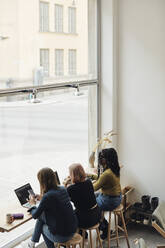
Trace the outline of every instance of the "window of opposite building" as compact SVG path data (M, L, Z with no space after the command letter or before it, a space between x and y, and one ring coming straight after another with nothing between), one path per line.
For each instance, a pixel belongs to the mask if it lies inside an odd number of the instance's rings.
M49 76L49 49L40 49L40 66L44 67L43 68L44 76Z
M64 75L64 50L62 49L55 49L55 74L56 76L60 76Z
M61 5L55 4L55 32L63 32L63 6Z
M76 8L74 7L69 7L68 10L68 32L71 33L76 33Z
M49 30L49 3L45 2L40 2L40 31L43 32L48 32Z
M76 49L69 49L68 60L68 71L69 75L75 75L77 72L77 53Z

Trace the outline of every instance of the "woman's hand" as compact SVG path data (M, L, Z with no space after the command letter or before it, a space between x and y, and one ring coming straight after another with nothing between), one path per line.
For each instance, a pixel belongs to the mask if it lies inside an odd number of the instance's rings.
M42 197L41 195L37 194L36 193L35 198L37 201L41 201Z
M92 152L89 158L89 163L91 164L92 168L94 168L95 156L95 152Z
M64 179L63 184L66 188L67 187L71 184L71 177L69 175L68 177Z
M34 196L30 195L29 196L29 203L32 205L36 205L36 198Z

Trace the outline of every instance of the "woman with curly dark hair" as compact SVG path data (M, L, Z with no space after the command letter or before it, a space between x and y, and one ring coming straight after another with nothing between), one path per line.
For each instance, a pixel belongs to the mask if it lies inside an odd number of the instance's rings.
M118 162L118 158L116 150L113 148L109 148L107 149L103 149L99 154L99 164L103 169L103 173L97 179L97 175L92 175L92 179L93 179L97 180L93 183L94 190L96 191L101 190L101 192L97 193L96 194L96 200L98 205L102 211L110 211L114 209L120 205L122 197L121 191L120 180L120 167ZM104 227L102 238L105 238L107 234L107 225L105 221L105 219L101 226Z

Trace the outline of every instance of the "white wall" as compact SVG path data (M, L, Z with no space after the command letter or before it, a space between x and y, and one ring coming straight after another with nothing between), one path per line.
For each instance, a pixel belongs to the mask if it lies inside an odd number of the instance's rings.
M165 143L164 139L165 133L165 113L164 109L165 103L165 99L164 95L165 89L165 31L165 17L164 13L165 7L165 0L118 0L118 15L118 37L117 42L119 42L118 53L118 109L117 113L118 127L118 148L120 161L124 164L121 174L122 185L126 185L130 184L134 186L136 195L139 197L144 194L149 194L152 196L159 196L161 200L165 200L164 188L165 164ZM105 15L103 19L102 25L106 24L106 29L107 33L112 32L111 28L109 30L105 18L106 15L111 16L111 11L108 0L103 0L102 11ZM109 55L104 53L102 59L104 68L103 73L103 77L111 73L109 66L110 64L106 62ZM110 99L106 109L103 101L103 106L105 109L103 113L103 127L107 124L108 107L112 113ZM103 96L109 94L109 98L112 91L112 85L110 81L108 91L104 92L104 87L108 88L108 83L103 81ZM105 31L102 38L107 49L111 49L111 44L108 45L108 35ZM116 116L112 114L112 119ZM109 27L113 24L110 22Z

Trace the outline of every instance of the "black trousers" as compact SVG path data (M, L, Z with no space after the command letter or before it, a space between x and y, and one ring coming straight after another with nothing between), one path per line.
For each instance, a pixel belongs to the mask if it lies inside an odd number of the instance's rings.
M93 209L88 210L84 211L80 210L75 210L76 216L77 214L78 223L78 227L81 228L88 228L93 226L100 222L101 214L101 212L98 206L97 206Z

